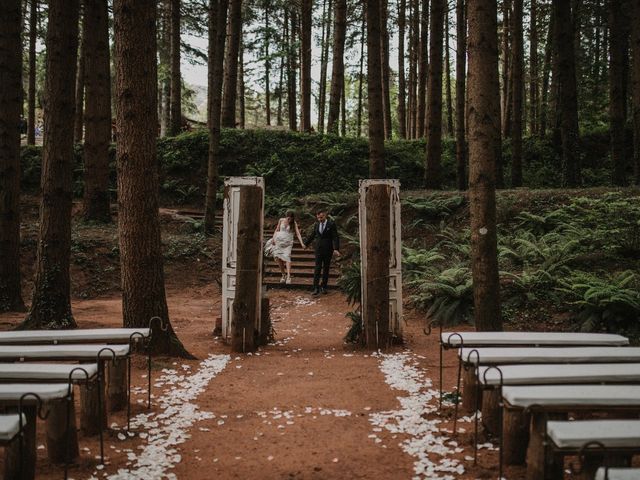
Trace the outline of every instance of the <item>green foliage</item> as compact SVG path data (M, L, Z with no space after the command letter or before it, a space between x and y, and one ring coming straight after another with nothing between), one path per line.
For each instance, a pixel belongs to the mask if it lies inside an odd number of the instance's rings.
M362 319L361 312L359 310L355 311L348 312L345 316L351 320L351 325L344 338L345 342L350 343L359 343L361 338L363 329L362 326Z
M405 279L410 280L424 276L426 274L434 274L439 263L445 260L445 256L437 250L433 249L428 250L422 249L411 248L407 246L403 246L402 253L402 263Z
M578 271L574 272L567 280L560 280L561 287L557 289L564 293L575 311L576 317L580 322L582 331L588 332L602 330L618 332L628 330L633 330L637 331L640 327L640 283L637 274L629 270L612 274L601 273L597 274Z
M408 197L402 199L402 205L411 209L421 216L432 219L445 218L452 214L465 204L465 200L463 196L459 195L449 196L445 196L434 194L427 197Z
M462 266L456 266L432 275L425 275L422 279L418 277L408 283L410 288L415 291L411 297L414 304L419 307L427 310L426 314L434 323L444 326L458 325L472 320L473 304L473 284L469 268Z
M360 260L354 260L342 268L342 274L338 281L338 285L346 295L348 304L352 305L361 303L361 264Z

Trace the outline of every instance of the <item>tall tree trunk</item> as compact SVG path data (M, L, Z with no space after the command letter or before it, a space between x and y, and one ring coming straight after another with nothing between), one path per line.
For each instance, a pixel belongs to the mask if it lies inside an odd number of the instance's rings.
M509 29L511 18L510 12L511 0L502 0L502 53L502 69L501 73L502 79L501 104L501 122L502 136L505 137L509 136L509 116L510 106L509 101L510 87L509 83L510 73L510 59L511 55L510 42L510 29ZM500 184L497 188L501 188Z
M27 145L35 145L35 134L36 120L35 116L36 94L36 52L37 30L38 0L30 0L31 6L29 20L29 55L28 59L29 65L28 85L27 128Z
M380 0L381 14L380 12L381 30L382 38L381 67L383 110L384 132L386 139L391 139L392 135L391 106L389 70L389 42L388 19L388 0Z
M625 90L625 58L627 54L627 45L623 20L622 0L609 0L610 59L609 64L609 120L611 143L611 156L613 163L613 183L620 186L625 185L627 164L625 156L625 105L626 101Z
M548 116L550 108L548 98L549 100L549 76L551 68L552 58L552 53L555 49L553 45L554 40L553 36L555 16L552 8L551 10L547 38L545 46L545 51L543 71L540 108L539 135L543 137L546 136Z
M419 56L417 96L417 138L423 138L427 133L425 126L427 119L426 114L427 110L426 105L427 83L427 78L429 70L429 39L428 35L429 27L429 0L423 0L422 7L420 29Z
M84 161L84 179L85 183L83 205L84 217L89 220L104 222L110 222L109 167L109 147L111 136L111 90L108 9L107 0L84 0L84 31L93 34L84 36L86 59L85 68L86 96Z
M301 131L306 132L311 131L311 71L312 49L312 0L301 0L301 18L300 22L301 28L300 38L301 42L301 66L300 70L301 82Z
M223 87L224 89L221 122L222 127L232 128L236 128L236 106L237 92L238 70L238 61L240 45L242 25L242 0L229 0L229 43L226 49L226 53L224 65L224 80Z
M360 40L360 61L359 66L358 89L357 123L357 137L360 137L362 133L363 100L364 62L364 47L365 39L366 17L365 13L363 10L362 18L362 22Z
M409 138L414 139L418 137L417 130L418 126L417 122L418 118L418 101L417 97L418 91L418 74L419 38L419 4L418 0L411 0L410 33L409 37L410 41L409 66L409 122L408 126ZM422 133L418 134L421 138Z
M283 104L282 100L283 94L283 90L284 74L285 64L284 60L285 56L282 52L280 55L279 77L278 88L278 96L277 107L276 122L277 126L283 126L282 113L282 108ZM285 47L280 50L284 51Z
M368 89L368 114L370 178L384 178L386 174L384 155L384 130L381 69L382 47L380 12L380 0L368 0L366 4L367 40L367 67Z
M20 257L20 132L19 128L22 105L22 89L21 0L11 0L0 3L0 127L0 296L0 312L10 310L24 310L21 290Z
M229 0L210 0L208 26L209 31L208 52L208 94L207 103L209 144L208 151L208 166L204 224L205 233L210 235L215 233L215 218L216 196L218 188L218 173L221 113L223 68L226 37L227 14Z
M267 127L271 125L271 111L270 78L271 61L269 48L270 40L270 27L269 18L271 13L270 8L270 0L265 0L264 5L265 36L264 40L265 60L265 100L266 122Z
M341 134L344 138L347 134L347 123L346 100L346 85L343 81L343 88L341 98L341 118L342 116L341 125Z
M445 90L447 121L447 130L446 132L448 136L452 136L454 131L453 126L453 114L452 99L451 76L450 60L449 37L449 18L448 9L445 9L445 28L444 32L445 38L445 80L446 92Z
M77 75L76 73L75 86L75 106L74 129L74 143L81 143L83 139L84 123L85 79L85 62L86 58L85 39L85 35L84 31L81 31L79 37ZM84 0L82 0L80 4L80 18L82 18L84 14Z
M512 128L512 160L511 179L512 187L518 187L522 186L522 169L523 103L524 77L524 66L523 25L522 21L523 17L523 0L513 0L513 29L512 44L513 48L512 65L513 84L512 89L512 117L513 121Z
M321 56L321 70L319 90L318 110L318 132L324 133L326 105L327 75L327 71L331 30L331 23L333 3L333 0L328 0L328 13L326 10L327 4L327 0L323 0L322 27Z
M406 22L406 0L398 0L398 104L397 108L398 124L398 132L401 139L407 139L406 118L406 95L405 72L405 43L404 45Z
M296 37L297 23L296 7L290 9L291 22L289 32L288 76L288 111L289 129L294 131L297 130L297 82L296 78L297 66L297 51L296 47L297 41Z
M442 132L442 68L443 32L444 0L431 0L430 32L430 65L428 82L427 141L425 171L425 187L432 189L441 188L441 178Z
M239 124L240 129L245 129L246 123L245 93L244 68L244 43L241 35L241 41L239 51L238 79L238 90L237 94L238 102Z
M502 330L500 309L497 249L495 186L495 158L497 153L496 142L500 135L500 99L498 73L497 43L496 2L492 0L468 0L469 41L469 79L468 83L469 97L469 192L471 223L471 258L474 293L474 316L476 329L480 331L495 330Z
M49 16L46 45L47 53L44 114L44 140L41 181L40 223L38 241L35 284L30 311L20 328L76 328L76 323L71 313L69 267L71 239L72 176L73 156L73 131L68 127L73 124L75 104L75 85L77 62L79 7L79 0L49 0Z
M342 94L344 85L344 48L346 33L346 0L335 0L334 23L333 55L331 85L327 126L327 132L338 135L338 124Z
M158 192L159 186L156 149L157 121L156 2L152 0L114 0L115 61L116 81L116 121L119 134L117 154L118 194L119 208L118 223L123 303L123 323L125 327L148 327L152 317L157 316L166 323L167 331L162 331L158 328L153 333L152 351L156 353L189 356L175 335L170 325L165 293L158 207Z
M557 63L558 81L561 94L559 96L559 110L560 116L564 185L571 187L580 185L580 172L579 157L577 92L575 67L573 25L569 3L564 0L553 0L553 7L555 16L554 29L554 42L557 52Z
M634 150L633 148L634 162L634 183L640 186L640 22L631 22L632 72L632 107ZM636 19L640 18L640 0L631 0L632 5L632 18Z
M538 112L538 98L539 94L538 77L538 53L537 8L537 0L531 0L530 15L530 33L529 38L530 42L529 59L530 68L529 77L529 101L530 107L529 112L530 134L535 136L538 132L537 126Z
M170 109L170 127L169 131L170 135L178 135L182 128L181 99L180 42L180 30L181 16L180 12L181 0L170 0L170 64L171 68L170 81L171 94Z
M466 76L466 41L467 37L466 18L466 7L465 0L457 0L456 3L456 109L456 122L455 126L456 144L457 186L459 190L466 190L467 186L466 170L467 164L467 153L465 133L465 114L466 110L465 106Z
M162 104L160 109L162 113L160 120L162 137L167 136L170 130L171 118L171 97L170 64L171 60L170 47L171 30L170 25L170 4L171 0L164 0L158 4L161 28L159 46L159 57L161 69L160 79Z

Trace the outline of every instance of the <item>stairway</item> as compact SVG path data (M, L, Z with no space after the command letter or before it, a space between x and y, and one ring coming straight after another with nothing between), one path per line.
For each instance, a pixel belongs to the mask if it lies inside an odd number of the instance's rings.
M306 250L301 247L296 239L292 251L292 281L289 285L280 283L281 275L280 269L276 261L271 257L265 257L264 262L263 283L270 288L302 288L311 289L313 285L313 277L315 261L315 257L312 245ZM337 288L337 281L340 276L340 272L339 268L335 263L335 257L333 258L329 274L328 288ZM273 236L273 229L265 229L264 234L264 240L265 242Z

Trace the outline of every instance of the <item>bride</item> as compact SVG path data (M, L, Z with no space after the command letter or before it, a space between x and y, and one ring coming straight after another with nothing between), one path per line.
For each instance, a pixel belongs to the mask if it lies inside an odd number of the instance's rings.
M301 245L305 247L293 212L289 210L284 218L280 218L271 241L273 246L272 253L280 268L282 274L281 283L291 284L291 255L294 239L294 231Z

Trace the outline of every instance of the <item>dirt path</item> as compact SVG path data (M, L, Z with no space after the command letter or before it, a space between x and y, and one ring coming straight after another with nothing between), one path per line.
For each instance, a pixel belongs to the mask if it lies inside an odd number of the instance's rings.
M461 423L465 432L455 439L448 438L448 409L441 416L437 411L437 336L424 337L418 319L409 314L405 346L383 356L343 344L343 337L350 321L344 315L348 308L343 296L336 292L315 298L302 291L271 292L272 317L277 340L253 355L229 355L229 348L210 334L220 307L219 294L211 287L169 292L170 313L174 327L189 350L198 357L198 361L155 360L153 411L142 408L147 389L143 359L136 359L134 371L134 423L140 434L130 438L120 429L126 420L121 413L109 418L114 428L106 443L108 465L96 470L97 441L81 437L82 460L71 472L72 479L150 479L169 478L188 479L230 478L289 479L330 479L374 478L397 479L482 479L494 471L495 452L482 451L481 468L472 469L470 439L471 424ZM76 301L73 310L81 327L117 325L121 320L119 299ZM48 464L43 447L39 451L39 478L59 478L61 470ZM454 385L453 357L448 357L447 385ZM0 315L5 329L20 317Z

